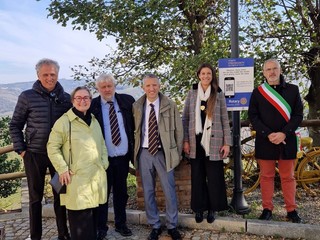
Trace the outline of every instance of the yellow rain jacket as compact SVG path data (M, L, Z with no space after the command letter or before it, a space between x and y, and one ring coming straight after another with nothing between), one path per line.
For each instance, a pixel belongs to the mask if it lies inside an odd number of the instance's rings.
M59 175L67 171L69 162L69 126L71 123L71 138L72 160L72 164L70 164L70 170L74 173L71 176L71 183L67 185L67 190L66 194L60 194L61 205L65 205L67 209L74 210L80 210L97 207L101 204L105 203L107 199L107 187L106 170L109 165L107 151L99 123L93 115L90 127L70 109L70 110L59 118L54 125L50 134L47 146L48 155L52 163Z

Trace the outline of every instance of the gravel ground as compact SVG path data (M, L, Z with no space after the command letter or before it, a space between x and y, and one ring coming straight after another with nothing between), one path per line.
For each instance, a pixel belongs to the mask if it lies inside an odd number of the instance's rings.
M181 228L184 240L253 240L261 239L266 240L275 239L290 240L287 238L282 238L278 236L265 236L245 234L213 231ZM308 224L319 225L320 219L320 184L312 189L315 191L315 196L310 196L299 186L297 190L297 197L298 211L304 223ZM260 190L256 189L255 191L245 196L245 198L251 210L249 214L242 216L232 212L226 212L228 211L217 213L221 216L225 216L237 218L257 219L262 211ZM136 234L136 238L126 238L122 237L117 233L111 230L106 240L122 239L145 239L150 230L149 226L128 224ZM285 221L286 212L284 208L284 204L281 191L277 187L275 191L274 202L275 208L273 212L273 219L276 221ZM137 209L135 191L135 187L130 187L129 192L128 209ZM45 224L47 224L50 229L54 226L53 219L46 219ZM171 239L165 231L158 240L169 240ZM8 221L0 222L1 223L5 224L8 233L11 226ZM180 213L192 213L190 209L180 209ZM26 225L28 228L28 218L25 219L25 224L17 223L20 227ZM51 236L56 236L55 232L48 237L43 239L56 239ZM7 239L24 239L26 238L18 238L15 237ZM228 191L232 192L232 187L228 187ZM109 223L112 230L114 228L113 224ZM24 231L25 235L27 235L29 231ZM232 196L228 198L230 203ZM112 196L109 203L112 203ZM17 219L16 221L21 221L21 219Z
M184 240L256 240L260 239L267 240L279 239L284 240L289 240L289 238L284 238L277 236L267 236L255 235L240 233L235 233L214 231L195 229L180 228ZM297 201L299 214L303 220L303 223L308 224L319 225L320 219L320 186L315 191L315 196L309 196L301 187L297 187ZM241 219L241 218L252 219L257 219L262 211L260 189L256 189L256 190L246 195L245 198L251 210L249 214L243 216L229 211L219 212L218 216L226 216ZM150 229L149 226L129 224L129 226L136 234L135 238L131 237L125 238L114 232L110 231L110 233L107 237L106 240L127 239L145 239L149 233ZM278 221L285 221L286 212L284 208L284 204L281 191L276 186L274 200L273 220ZM137 209L135 191L135 187L131 186L129 189L128 209ZM171 239L165 230L159 239L160 240L169 240ZM191 209L179 209L179 212L184 213L192 213ZM109 203L112 205L112 194L111 194ZM109 227L114 228L113 223L109 223ZM232 193L232 186L227 189ZM229 202L231 202L232 196L230 193Z
M297 195L296 199L298 207L297 210L301 218L303 223L316 225L320 223L320 188L314 190L316 194L315 196L308 195L304 189L298 186L297 191ZM262 208L260 189L259 188L254 191L244 196L251 210L250 213L243 216L229 211L219 212L218 215L232 217L236 218L257 219L260 215L263 209ZM273 220L278 221L285 221L286 211L284 207L285 205L282 197L282 193L280 189L276 188L275 190L274 201ZM137 209L135 196L130 196L128 202L128 209ZM192 213L191 209L179 209L179 212L184 213ZM229 197L229 202L231 202L232 196ZM232 192L232 189L229 188L228 191ZM110 200L109 203L113 203Z
M308 195L304 189L298 186L297 191L297 204L298 206L297 211L302 219L302 223L306 224L319 225L320 219L320 188L315 190L315 196ZM257 239L269 240L274 239L289 240L289 238L284 238L277 236L266 236L236 233L223 232L193 229L180 229L183 234L183 239L198 240L206 239L233 240L259 240ZM259 188L254 191L246 195L245 198L251 210L250 213L243 216L229 211L219 212L218 216L226 216L236 218L257 219L260 215L263 209L262 209L260 189ZM286 211L284 207L284 203L281 190L276 186L274 200L273 221L285 221ZM128 208L133 209L137 209L135 201L135 196L129 196ZM180 212L185 213L192 213L191 209L179 209ZM163 236L159 240L168 240L172 238L167 236ZM231 202L232 196L227 199ZM232 187L227 190L232 192Z
M297 210L301 218L303 223L315 225L319 224L320 220L320 189L315 190L316 195L314 196L308 195L304 189L298 186L297 190L297 194L296 201L298 206ZM258 218L261 213L262 209L260 189L258 189L251 193L246 196L246 200L251 208L251 213L246 216L248 218L254 218L252 219ZM274 196L274 201L273 220L280 221L285 221L286 211L284 207L285 205L282 197L282 193L279 189Z

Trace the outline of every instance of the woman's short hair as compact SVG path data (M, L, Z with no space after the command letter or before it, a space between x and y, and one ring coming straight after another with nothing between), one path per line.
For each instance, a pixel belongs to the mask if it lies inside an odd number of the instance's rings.
M89 94L89 95L92 100L92 94L90 90L87 86L79 86L77 87L72 91L70 95L71 97L71 102L73 102L74 97L77 91L82 90L86 90Z

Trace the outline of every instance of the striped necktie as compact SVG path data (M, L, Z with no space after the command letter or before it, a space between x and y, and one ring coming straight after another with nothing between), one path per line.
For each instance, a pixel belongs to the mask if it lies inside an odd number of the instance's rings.
M115 146L119 146L119 145L121 141L120 131L119 128L117 116L115 111L113 102L112 101L108 101L109 106L110 104L109 112L110 126L111 130L111 134L112 142Z
M151 109L150 111L148 129L148 150L150 153L150 154L154 155L158 152L159 144L159 135L157 121L155 112L153 104L150 104Z

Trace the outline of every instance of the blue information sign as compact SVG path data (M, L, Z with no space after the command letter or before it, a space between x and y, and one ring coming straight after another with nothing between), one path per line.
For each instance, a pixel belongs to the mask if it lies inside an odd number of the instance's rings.
M226 98L226 102L228 111L236 111L247 110L249 105L249 101L253 90L254 82L254 62L253 58L229 58L227 59L220 59L218 64L219 68L219 85L225 94Z

